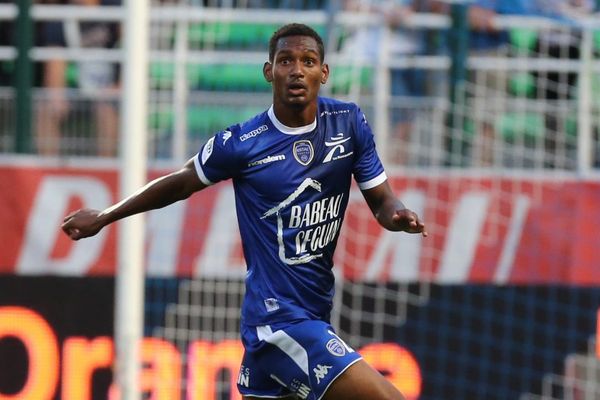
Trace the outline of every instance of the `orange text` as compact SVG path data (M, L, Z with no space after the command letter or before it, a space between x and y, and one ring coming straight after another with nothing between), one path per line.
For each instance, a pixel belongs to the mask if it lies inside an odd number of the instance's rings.
M92 400L92 374L101 369L111 369L114 361L114 345L111 337L86 338L82 337L68 337L62 344L62 353L55 332L45 319L37 313L24 307L0 307L0 340L10 336L22 342L27 352L27 379L18 392L9 394L0 393L0 400L15 400L19 399L44 400L56 398L59 385L62 399ZM217 398L217 384L221 371L229 371L231 400L240 400L236 385L243 352L241 342L234 340L226 340L216 343L199 340L191 342L187 350L187 370L182 369L182 354L170 341L156 338L146 338L142 340L140 352L141 363L140 380L141 390L152 400L183 400L181 386L185 379L185 400L208 400ZM420 396L422 379L418 363L409 351L394 343L377 343L365 346L360 351L366 361L381 372L410 399L416 399ZM116 388L112 387L107 389L107 397L111 400L116 400L120 397ZM5 362L4 367L10 367Z

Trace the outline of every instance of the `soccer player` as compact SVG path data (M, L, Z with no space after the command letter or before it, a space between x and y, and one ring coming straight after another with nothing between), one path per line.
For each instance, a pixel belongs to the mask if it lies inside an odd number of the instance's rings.
M310 27L298 23L282 26L273 34L269 44L269 60L263 67L264 77L273 87L273 104L268 110L243 123L234 125L216 134L180 170L154 180L132 195L103 211L84 209L74 212L65 218L62 228L74 241L94 235L108 224L131 215L162 207L184 199L214 183L231 178L235 189L236 206L247 269L245 297L241 312L241 336L245 351L237 386L245 399L274 398L361 400L404 399L399 391L336 334L329 321L334 291L333 256L348 201L352 175L356 181L377 221L386 229L427 235L424 225L416 214L405 207L393 194L375 149L373 135L363 113L356 105L318 96L319 88L328 80L329 68L324 62L324 47L321 37Z

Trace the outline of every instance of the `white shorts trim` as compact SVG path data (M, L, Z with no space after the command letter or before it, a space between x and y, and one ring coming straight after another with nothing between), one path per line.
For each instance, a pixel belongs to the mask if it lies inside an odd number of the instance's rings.
M296 399L297 397L293 394L288 394L281 396L262 395L246 394L240 394L243 396L253 397L258 398L277 399L285 399L287 398L292 399Z
M270 326L261 326L257 327L257 334L258 338L276 346L289 356L302 370L307 376L309 375L308 368L308 355L306 351L297 341L282 330L272 332Z

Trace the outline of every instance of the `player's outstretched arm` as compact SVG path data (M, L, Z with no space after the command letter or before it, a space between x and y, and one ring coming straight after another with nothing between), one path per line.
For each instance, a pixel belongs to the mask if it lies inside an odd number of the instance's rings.
M387 180L385 182L373 188L362 191L363 195L378 223L386 229L393 231L404 231L410 233L420 233L424 236L428 235L424 224L419 218L417 214L406 208L402 202L396 198Z
M180 200L186 199L194 193L206 187L200 180L195 170L192 158L179 170L154 180L118 203L104 210L82 209L75 211L64 218L61 228L72 240L77 240L95 235L105 226L123 218L150 210L164 207Z

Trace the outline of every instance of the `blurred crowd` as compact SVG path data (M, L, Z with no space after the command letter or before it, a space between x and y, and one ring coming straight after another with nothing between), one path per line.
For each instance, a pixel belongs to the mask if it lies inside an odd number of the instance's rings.
M379 43L386 27L392 29L391 46L391 56L404 57L437 53L447 53L450 48L447 38L438 39L436 44L426 32L412 30L409 23L412 15L419 12L449 14L452 6L447 1L429 0L412 0L378 1L344 0L344 10L379 15L386 25L367 27L355 33L347 46L348 53L369 58L378 58ZM475 0L470 2L466 16L469 28L468 51L471 56L507 57L511 55L509 32L498 23L499 17L508 16L544 17L569 25L600 11L600 3L593 0ZM484 73L468 75L463 96L473 98L469 129L475 133L469 142L470 164L477 166L491 166L494 162L494 146L499 137L495 129L496 116L506 108L510 83L508 69L489 69ZM413 68L391 70L390 92L392 96L422 96L439 94L448 82L447 76L442 79L422 70ZM533 52L549 57L578 59L581 34L576 30L547 30L533 36L531 47ZM572 96L576 81L576 73L542 72L533 74L534 81L544 83L535 91L546 99L553 100ZM402 143L409 143L415 114L409 110L393 112L394 137ZM407 164L410 147L405 145L397 148L394 159L398 164ZM545 116L547 137L557 130L557 121L552 112ZM549 136L546 140L545 150L552 152L555 139ZM495 104L491 111L487 106L493 100Z
M108 62L80 60L76 62L69 61L64 58L56 58L34 65L33 86L44 89L39 106L35 108L35 150L41 155L57 155L61 147L60 143L68 118L75 105L69 99L69 88L76 88L93 98L99 99L91 104L96 138L95 155L106 157L116 156L118 124L117 102L109 100L111 92L116 95L119 82L118 64ZM37 47L52 48L115 48L119 45L120 29L117 23L97 22L80 22L66 19L62 21L52 20L35 22L33 45ZM52 4L77 5L92 7L121 5L121 0L35 0L34 4L50 5ZM0 24L0 46L16 45L13 24ZM4 62L0 71L0 85L11 86L13 77L12 64ZM0 0L5 4L13 1Z
M96 155L110 157L117 154L118 108L114 97L119 85L119 69L116 63L80 60L75 62L57 59L36 65L34 85L45 89L46 98L36 110L35 151L45 155L59 154L61 136L73 107L68 97L68 88L75 87L93 99L92 111L97 139ZM448 53L445 36L411 28L410 20L414 13L450 14L450 6L448 1L434 0L231 0L187 0L186 4L208 7L280 8L299 9L326 9L333 12L348 11L371 14L380 18L385 24L362 28L347 34L339 50L355 57L377 59L384 25L392 31L389 49L393 57ZM508 55L509 32L499 27L498 17L508 15L549 17L567 24L599 11L600 1L592 0L473 0L468 7L469 51L471 55ZM66 48L117 48L120 44L120 29L116 23L100 22L79 22L66 20L38 22L35 29L35 46ZM433 79L422 70L413 67L393 69L390 75L390 95L400 97L439 94L448 79ZM531 48L552 57L578 59L581 38L576 31L549 30L535 36ZM492 162L494 141L497 134L484 109L474 109L475 118L472 129L476 132L471 151L477 165L488 165ZM507 91L509 81L507 72L495 70L485 75L482 81L474 82L477 78L469 74L472 92L466 91L466 95L481 99L491 98ZM534 75L534 79L550 82L540 92L549 99L572 94L560 89L561 85L576 86L576 73L546 73ZM409 141L416 114L408 110L392 113L394 137L403 142ZM119 5L122 0L36 0L37 4L75 4L93 7ZM7 46L15 43L11 24L0 24L0 45ZM10 86L12 73L9 63L3 61L0 65L0 86ZM407 157L405 145L396 152L396 162L404 165ZM556 123L550 116L546 122L550 131L556 130ZM173 3L177 1L157 0L153 4ZM12 1L0 0L4 4Z

